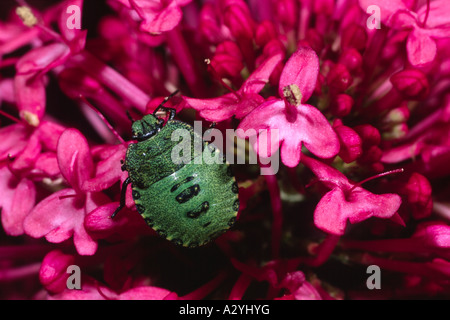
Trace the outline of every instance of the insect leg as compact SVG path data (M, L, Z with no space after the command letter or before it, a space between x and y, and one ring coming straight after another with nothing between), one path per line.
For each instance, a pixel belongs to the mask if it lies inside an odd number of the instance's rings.
M111 216L111 219L113 219L121 209L125 207L126 191L128 186L131 182L131 180L128 176L128 178L126 178L122 185L120 200L120 202L119 206L114 212Z
M164 104L171 98L179 92L179 90L177 90L173 92L168 96L166 97L165 98L155 110L153 113L154 116L156 116L157 111L161 110L159 109L164 109L164 110L169 112L170 113L169 120L173 120L175 116L176 112L176 109L172 108L168 108L164 107Z

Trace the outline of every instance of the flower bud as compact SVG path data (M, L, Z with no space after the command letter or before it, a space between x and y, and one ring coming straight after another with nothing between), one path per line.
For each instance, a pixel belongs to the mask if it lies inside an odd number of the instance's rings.
M425 74L421 71L417 69L406 69L393 75L390 79L393 85L400 93L404 98L422 100L428 95L429 91L429 83L427 78Z
M339 59L339 63L343 64L344 65L351 71L355 71L362 67L362 57L360 53L354 48L347 48L342 54Z
M273 39L277 39L277 33L275 29L275 27L272 21L264 20L266 21L263 21L257 26L255 36L255 42L257 46L263 47L270 41Z
M344 65L340 64L335 64L330 70L329 74L327 76L327 81L328 85L339 92L343 92L352 84L353 80L353 79L348 70Z
M225 5L224 12L224 22L230 30L232 34L235 38L242 38L249 39L253 38L254 31L255 27L255 23L251 17L249 10L245 3L236 2L231 4Z
M211 64L220 77L229 77L233 78L239 75L241 71L244 67L242 55L239 48L235 42L229 41L225 41L218 45L214 56L211 60Z
M59 250L55 250L48 253L45 257L41 265L39 273L39 277L40 281L44 286L47 290L53 293L58 293L63 291L66 287L66 283L68 276L67 267L74 263L74 256L65 254Z
M352 97L346 94L338 94L335 98L331 105L330 110L335 117L343 117L349 114L350 113L354 103L354 101Z
M295 0L279 0L277 1L276 2L276 12L277 18L288 30L294 28L297 22L298 18L298 8L297 1Z
M336 120L333 125L333 128L336 133L340 143L340 148L339 155L345 163L350 163L356 160L362 153L362 143L361 139L357 133L352 129L350 127L344 126L340 120Z
M373 145L379 145L381 141L381 137L379 132L376 128L369 124L363 124L365 125L360 125L353 128L358 134L361 138L363 142L363 146L365 149Z

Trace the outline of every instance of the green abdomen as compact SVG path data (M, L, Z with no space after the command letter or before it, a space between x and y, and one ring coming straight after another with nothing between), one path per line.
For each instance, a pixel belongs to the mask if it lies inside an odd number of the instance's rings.
M195 159L177 171L154 183L147 188L143 189L133 186L133 195L137 209L149 225L153 228L162 236L178 244L188 247L193 247L205 244L227 230L234 224L239 207L238 192L237 184L228 164L204 164L196 164Z

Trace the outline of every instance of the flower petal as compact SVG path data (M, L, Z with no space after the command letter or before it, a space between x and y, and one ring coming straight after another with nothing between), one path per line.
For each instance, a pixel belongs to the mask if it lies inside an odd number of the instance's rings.
M80 199L76 197L63 198L66 196L75 196L75 190L67 188L56 192L52 194L37 204L25 219L24 224L24 230L26 234L35 238L39 238L48 235L51 240L49 241L58 243L64 241L70 237L73 231L73 228L79 221L80 216L84 216L84 208L79 204Z
M143 287L139 287L133 288L119 295L119 300L162 300L171 293L169 290L162 288L150 286Z
M58 142L57 149L57 153L58 163L62 174L69 184L76 190L81 190L84 182L92 177L94 169L92 156L91 156L87 140L78 130L69 128L62 133Z
M413 66L418 66L426 64L433 61L436 55L437 49L435 41L425 32L418 28L415 28L409 35L407 41L407 46L408 58L410 62Z
M48 241L54 243L59 243L68 239L74 234L74 243L78 253L81 255L91 255L96 252L97 244L87 232L84 227L84 220L86 209L84 196L77 196L74 190L68 188L55 192L36 205L26 218L24 222L24 230L26 234L35 238L39 238L45 236Z
M33 208L35 204L36 194L36 189L34 183L28 179L24 178L19 183L15 189L15 192L12 201L11 210L9 211L2 212L2 224L4 229L7 234L15 236L20 235L24 233L23 224L24 220L28 214Z
M345 191L350 193L346 195L341 188L336 188L327 193L319 202L314 213L314 222L317 227L329 233L337 235L343 235L345 230L346 224L348 219L352 224L363 221L371 217L386 218L390 218L396 213L400 206L401 202L400 196L393 194L387 194L375 195L357 186L353 191Z
M82 189L86 191L97 192L108 188L118 181L119 181L122 174L122 172L120 164L120 160L125 159L126 147L120 144L113 146L107 146L101 149L104 155L103 159L96 164L95 177L94 177L83 182Z
M0 128L0 141L2 142L0 145L0 161L8 158L8 156L14 157L26 147L29 134L28 128L24 125L20 123L21 124L12 124L6 127Z
M301 102L306 102L311 96L316 86L317 78L319 70L319 59L314 50L308 47L301 47L295 52L294 52L286 63L280 77L278 93L280 97L284 97L283 88L294 84L298 86L302 95Z
M172 0L167 1L155 0L129 0L129 2L143 20L141 24L141 29L150 33L156 34L174 29L182 19L182 12L176 1Z
M336 134L323 114L316 108L310 105L302 105L298 107L299 119L297 125L302 135L302 140L306 148L315 155L321 158L331 158L338 154L340 145Z

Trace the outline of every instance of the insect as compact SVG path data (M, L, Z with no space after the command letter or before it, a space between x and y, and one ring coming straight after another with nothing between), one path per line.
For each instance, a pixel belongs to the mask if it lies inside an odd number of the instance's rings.
M120 204L111 217L112 219L125 205L125 198L127 186L131 183L132 195L137 210L147 223L151 227L161 236L176 244L186 247L195 247L204 245L216 238L232 226L235 222L239 207L238 186L231 167L227 162L204 163L194 160L209 152L209 156L221 154L214 145L203 140L190 124L175 120L176 109L164 107L164 103L178 92L174 92L159 105L152 114L145 115L141 120L134 121L132 125L132 137L138 143L131 143L128 147L122 169L128 171L129 177L122 183ZM191 157L189 162L174 163L171 158L172 150L179 143L172 140L172 133L178 129L182 129L189 133L192 142L199 138L201 142L201 150L195 150L193 142L190 146L191 150ZM164 126L164 120L155 115L160 110L168 112L169 118Z

